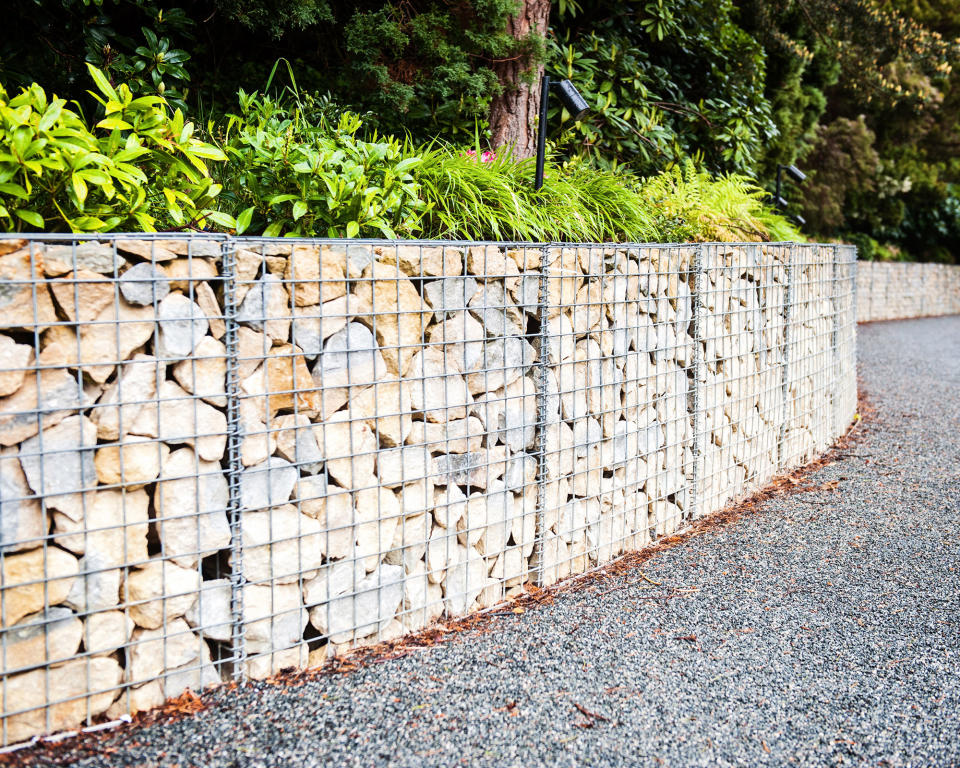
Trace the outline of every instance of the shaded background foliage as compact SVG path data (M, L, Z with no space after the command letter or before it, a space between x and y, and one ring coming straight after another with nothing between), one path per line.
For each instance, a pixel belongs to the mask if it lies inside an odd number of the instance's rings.
M345 108L361 114L366 139L388 131L420 142L435 138L465 144L485 134L490 101L503 88L494 71L496 64L510 58L543 63L549 73L574 79L595 110L576 124L556 106L551 121L551 147L557 158L606 169L623 167L645 177L692 160L708 171L745 173L770 190L777 163L794 162L811 172L807 185L787 188L792 210L804 213L810 236L854 240L866 257L956 260L960 227L960 84L957 71L960 6L953 0L646 0L554 1L547 40L516 40L505 33L507 19L521 0L204 0L187 4L169 0L8 0L5 9L14 26L0 41L0 80L11 94L35 80L92 119L99 107L87 93L86 62L101 68L114 84L126 83L135 96L159 93L201 124L237 111L237 90L277 90L291 84L286 65L274 70L276 60L286 59L317 120L336 121Z

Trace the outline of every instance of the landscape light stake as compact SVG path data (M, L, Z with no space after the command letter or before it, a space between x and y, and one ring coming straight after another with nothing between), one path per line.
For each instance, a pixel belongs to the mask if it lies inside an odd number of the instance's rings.
M551 87L557 87L562 104L571 115L574 121L578 120L589 110L589 106L582 96L569 79L554 81L547 75L543 75L541 81L541 88L538 129L535 185L535 191L539 191L543 184L545 156L546 128L549 103L549 92Z

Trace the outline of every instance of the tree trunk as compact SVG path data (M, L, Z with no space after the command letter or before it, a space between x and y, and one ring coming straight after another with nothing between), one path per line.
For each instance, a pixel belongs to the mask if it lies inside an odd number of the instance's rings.
M505 91L492 99L489 116L492 143L495 147L512 144L515 148L515 157L519 159L531 157L536 153L536 123L539 107L540 80L544 69L542 64L532 65L526 56L521 58L497 63L494 68ZM544 36L547 30L550 8L550 0L522 0L521 7L516 15L508 19L507 32L517 40L522 40L528 37L531 33ZM532 73L532 81L526 81Z

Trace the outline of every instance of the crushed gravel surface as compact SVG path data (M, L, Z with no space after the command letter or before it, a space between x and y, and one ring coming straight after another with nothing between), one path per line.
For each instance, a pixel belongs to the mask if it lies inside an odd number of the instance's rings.
M554 602L519 615L499 615L482 631L466 631L443 645L344 674L321 676L286 686L267 683L211 694L207 710L175 722L124 728L106 735L25 750L15 756L22 764L97 766L400 766L606 766L635 765L712 766L802 765L943 766L960 764L960 317L869 324L858 329L862 385L877 411L855 443L837 453L803 482L816 489L769 498L731 524L658 553L641 567L649 582L635 571L557 596Z

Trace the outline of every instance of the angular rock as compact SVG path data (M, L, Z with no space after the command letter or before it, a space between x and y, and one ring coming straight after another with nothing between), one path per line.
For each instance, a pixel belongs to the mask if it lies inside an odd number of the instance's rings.
M349 297L344 296L316 305L294 308L291 330L293 343L301 348L306 358L312 361L322 352L324 341L335 333L339 332L346 326L351 314L355 314L356 310L350 303Z
M470 416L465 419L452 420L445 423L421 422L413 422L411 430L406 440L409 445L423 445L429 452L458 453L476 452L480 450L486 433L482 422L474 416Z
M110 441L117 440L131 429L145 402L154 399L156 392L157 382L165 380L166 364L149 355L137 354L133 359L122 366L116 379L102 394L91 412L90 417L97 426L98 439Z
M288 293L280 279L271 274L267 274L251 286L237 311L237 321L247 325L256 330L263 331L273 340L281 342L288 342L291 319Z
M301 577L319 568L323 560L325 537L321 524L313 518L299 513L295 506L289 504L265 510L243 512L241 520L243 551L242 569L248 582L271 582L276 584L295 583Z
M47 531L46 517L39 501L31 491L24 475L15 448L0 449L0 553L8 555L14 552L41 546L41 539Z
M364 638L384 630L394 617L403 600L403 568L399 566L382 565L358 584L355 592L335 598L326 604L317 605L310 612L310 621L320 633L328 636L330 642L337 643Z
M470 301L470 313L482 324L488 336L522 336L526 331L526 321L523 311L512 302L505 292L503 283L499 281L492 282L488 281L477 292Z
M343 487L350 488L358 487L356 481L373 477L377 448L377 441L372 431L366 422L354 418L351 411L343 411L335 414L323 422L314 425L314 432L323 457L328 475Z
M424 297L433 310L438 320L442 321L453 314L466 311L470 301L477 292L478 284L474 277L458 277L456 278L446 278L425 283L423 287L423 293Z
M359 586L366 577L366 572L360 560L348 560L342 562L329 564L322 567L314 578L304 582L303 589L303 600L308 609L325 604L333 599L348 593L354 593L358 591Z
M126 301L132 305L139 306L155 306L168 296L170 289L166 273L160 268L152 264L142 262L134 265L121 275L118 283L121 294Z
M141 437L126 437L122 444L104 446L98 449L94 459L97 477L100 483L108 485L118 484L127 486L140 487L155 480L159 474L161 466L170 452L170 448L165 444L156 442L149 438Z
M334 334L328 340L311 373L316 385L322 389L323 405L323 417L328 416L341 407L353 394L383 379L387 372L387 367L373 334L363 324L351 322L342 330Z
M328 559L336 560L349 556L353 550L357 534L356 524L359 520L355 513L352 495L331 485L329 490L319 504L301 499L301 508L304 513L316 518L324 532L321 544L321 549ZM298 487L304 485L302 480Z
M404 381L385 381L368 388L351 397L350 410L357 418L362 418L379 439L380 443L387 446L398 446L403 444L413 427L411 411L410 385Z
M159 410L152 402L142 409L131 431L135 434L157 437L170 445L183 444L194 446L202 459L210 461L218 461L223 457L226 445L226 418L222 412L189 394L173 381L163 381L158 391Z
M57 319L53 303L42 275L43 257L40 251L32 253L29 247L0 256L0 329L11 328L21 328L43 330Z
M310 245L298 245L293 247L284 272L284 278L293 297L295 306L307 306L329 301L346 295L347 290L343 265L343 258L329 250Z
M178 383L188 392L199 396L212 405L221 408L226 408L226 396L225 387L227 368L226 348L224 344L208 335L200 340L191 356L174 365L173 374Z
M29 484L35 493L44 497L47 505L76 520L82 519L84 498L96 485L96 472L94 462L97 429L95 424L84 416L71 416L56 426L44 430L41 434L26 440L20 445L20 461Z
M35 373L29 373L20 388L12 394L0 400L0 445L13 446L37 434L41 428L52 428L85 404L86 400L85 394L76 376L63 369L46 369ZM40 366L46 364L45 356L41 353Z
M238 329L238 378L241 380L245 379L257 369L268 355L271 348L272 342L266 335L241 325Z
M434 314L425 305L415 287L397 267L375 262L363 274L363 278L356 287L358 319L374 331L389 372L395 375L403 375L422 341L423 335Z
M86 242L73 245L48 245L44 254L44 269L48 275L61 275L72 270L82 269L103 275L114 275L126 265L126 261L122 257L115 253L112 245L108 243L92 242Z
M128 239L116 241L117 249L126 253L131 254L150 262L164 262L176 259L178 249L173 251L169 246L173 245L171 241L155 239L145 240L136 240Z
M111 564L116 558L114 553L102 553L98 549L80 558L78 565L79 573L63 603L81 613L106 610L116 607L119 603L119 596L121 580L121 570L116 568L111 568Z
M209 329L209 324L199 306L181 293L171 293L160 303L157 312L160 329L160 356L166 358L181 358L192 354Z
M46 547L4 557L2 563L2 580L0 586L3 614L0 618L0 627L9 627L28 615L63 602L70 592L78 570L77 558L55 547Z
M486 585L488 567L485 559L476 549L458 545L452 555L443 584L444 602L448 616L458 616L467 613Z
M148 508L150 500L146 491L99 490L89 496L83 517L76 521L58 512L53 513L55 542L77 555L98 553L93 559L103 567L112 568L141 562L147 559Z
M401 448L382 450L377 454L377 475L381 484L387 487L394 487L419 480L431 476L432 462L429 451L424 446L408 446Z
M210 335L219 340L225 335L226 325L218 299L209 283L197 283L194 287L195 301L208 321L210 328Z
M145 565L130 571L123 585L123 598L127 605L128 613L138 626L149 629L157 629L176 618L184 615L196 601L201 582L200 573L195 569L181 568L171 561L153 559Z
M7 336L0 336L0 358L3 362L0 371L0 397L5 397L15 393L21 386L28 371L28 367L33 364L34 354L32 346L24 344L19 344Z
M229 642L232 638L233 626L231 581L227 578L203 581L197 601L186 612L185 619L190 626L201 633L204 638L225 642Z
M308 614L301 601L301 588L295 584L255 585L245 585L243 589L243 609L244 627L248 652L253 653L267 652L290 647L299 642L309 619Z
M253 396L266 396L271 416L281 409L294 408L309 415L320 410L325 395L314 382L300 349L288 343L271 348L270 354L261 367L241 382L241 390Z
M409 388L413 410L422 411L427 421L444 422L454 419L461 419L467 417L467 406L473 402L471 396L456 360L450 356L446 356L441 347L431 346L417 352L412 361L407 375L410 380Z
M10 677L4 682L8 700L17 702L17 708L27 711L7 717L4 722L8 742L15 743L43 733L62 731L80 726L88 716L93 718L107 710L119 692L122 669L114 659L105 656L69 662L54 669L41 669ZM98 692L88 695L88 690Z
M246 469L241 473L240 488L241 510L258 510L285 504L289 499L298 478L297 469L287 461L278 457L271 457L262 463Z
M269 678L285 670L307 668L310 664L310 657L309 646L305 643L298 643L292 647L277 651L273 653L266 653L258 654L248 658L245 667L247 676L252 680L261 680Z
M503 446L497 446L488 450L475 453L451 454L443 454L433 458L433 474L436 485L465 485L486 488L489 482L502 477L506 470L507 449Z
M63 662L71 658L79 648L83 630L83 624L68 607L53 607L41 612L28 615L4 632L0 646L0 664L5 675L15 671L25 671L26 668Z
M161 474L153 496L157 528L165 555L178 565L193 568L199 559L229 546L231 538L226 512L229 501L228 482L218 462L210 462L199 459L191 448L183 448L173 452L163 463Z
M467 498L458 486L451 484L442 488L436 489L434 495L433 513L436 524L440 527L455 530L459 521L466 511Z
M162 679L162 686L163 696L168 699L178 697L187 690L200 692L207 687L221 683L221 677L217 668L212 661L209 646L202 641L199 645L199 656L179 667L167 670Z
M74 322L92 322L102 309L115 300L115 287L113 282L94 272L80 270L76 272L69 272L64 278L50 281L48 285L58 305L68 319Z
M380 487L368 487L356 493L356 513L359 523L357 530L355 557L361 560L367 571L372 571L391 547L396 531L402 521L402 510L396 496L391 490ZM371 483L376 481L371 477Z
M441 616L443 611L443 598L442 589L439 585L431 582L425 565L422 561L417 561L412 567L407 570L404 586L403 614L401 618L404 632L414 631L425 627Z
M247 467L259 464L267 459L276 450L276 441L274 433L267 430L264 419L270 416L264 400L240 399L239 406L240 414L241 460L243 466Z
M500 278L519 273L516 262L512 257L506 256L500 247L492 245L477 245L468 247L467 266L468 272L483 279Z
M374 249L378 261L384 264L397 265L404 274L414 277L431 276L451 276L460 275L463 270L462 252L459 248L448 246L392 245L378 247Z
M200 658L202 639L191 631L186 622L181 618L169 619L164 627L153 629L135 628L127 652L126 678L132 685L143 684L171 669L186 665Z
M318 445L313 425L308 417L304 415L287 414L276 419L275 424L275 437L277 445L277 453L283 458L296 465L300 471L310 474L314 474L320 471L323 457Z
M478 362L467 372L467 385L471 395L503 388L524 375L536 360L536 351L525 339L517 336L509 336L490 340L483 345L483 351Z
M482 325L470 313L458 312L452 314L444 321L430 328L428 334L429 345L441 347L448 359L452 357L456 360L461 371L474 370L481 366L484 352L484 342L486 335Z
M209 280L214 280L218 278L217 266L209 260L196 257L183 257L174 260L165 266L165 270L170 280L170 288L174 291L180 291L188 297L193 289Z
M94 656L110 654L126 645L130 639L135 626L133 620L122 611L117 610L94 613L84 619L83 638L85 652Z

